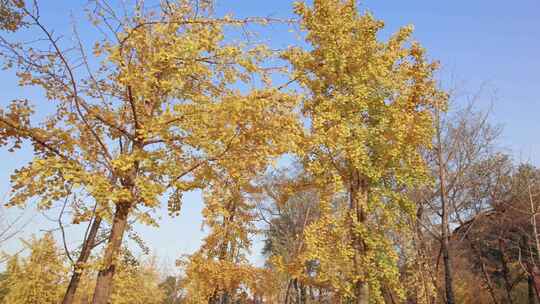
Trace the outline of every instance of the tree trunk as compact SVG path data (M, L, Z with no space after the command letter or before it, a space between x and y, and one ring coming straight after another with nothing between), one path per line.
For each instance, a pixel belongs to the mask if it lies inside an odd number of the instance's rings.
M445 282L446 304L455 304L453 289L453 275L452 270L451 259L448 247L448 240L445 235L442 243L442 247L443 259L445 272L444 276L445 278Z
M300 285L301 291L300 289L301 295L301 302L299 303L306 304L308 303L308 300L306 286L303 284Z
M530 273L532 277L532 280L533 286L536 292L536 297L539 302L540 300L540 271L537 266L533 265L531 268Z
M528 290L528 304L536 304L536 298L534 286L534 280L531 274L527 276Z
M425 242L422 229L420 224L423 220L424 207L420 204L417 209L415 226L414 245L419 261L418 265L420 276L421 277L424 297L424 302L432 304L437 302L436 295L435 293L431 291L430 282L436 290L436 293L441 296L442 296L438 282L435 278L433 271L430 267L430 264L428 256ZM422 300L418 301L419 298L417 294L416 301L418 302L422 302Z
M451 258L449 250L449 240L448 231L449 227L448 210L448 206L445 180L446 172L445 165L443 161L443 154L442 147L440 113L438 108L436 115L437 123L436 129L437 141L437 157L439 181L439 190L440 194L442 223L441 228L441 250L443 255L444 265L445 288L446 302L448 304L453 304L455 303L453 287L453 279Z
M81 252L74 267L72 275L67 289L63 299L62 304L72 304L74 300L75 295L83 273L83 267L87 262L91 252L96 240L97 233L101 224L101 220L102 220L100 216L96 216L92 224L87 237L83 244Z
M290 290L293 283L293 279L290 279L288 283L288 285L286 291L285 297L284 304L289 304L289 302Z
M489 274L486 267L485 263L482 260L481 263L481 267L485 282L486 282L486 285L491 297L494 304L498 304L498 303L493 286L489 277Z
M366 281L358 281L355 288L356 304L368 304L369 302L369 287Z
M219 250L218 261L228 261L232 262L234 257L234 249L230 249L229 234L229 230L227 227L228 224L233 222L235 215L237 206L235 201L231 200L226 206L226 210L230 212L228 217L223 217L222 227L225 231L224 240L219 246ZM209 304L229 304L231 296L234 297L235 293L235 290L223 290L219 287L217 285L211 296L208 301Z
M360 260L365 253L367 249L364 242L361 237L356 234L355 227L356 224L365 224L366 220L364 205L367 204L368 196L368 186L366 180L360 177L359 171L355 170L351 176L349 193L350 197L349 208L350 231L351 235L352 245L354 249L354 264L355 274L365 278L365 270L362 268ZM355 304L369 304L369 287L365 279L357 279L354 285Z
M107 304L112 290L112 282L116 266L116 262L115 260L120 248L125 230L126 230L130 205L129 203L117 203L110 236L103 260L103 265L97 276L97 280L92 303L95 304Z
M300 292L299 288L298 281L297 279L294 279L295 298L295 302L296 304L300 304L301 302L300 296Z

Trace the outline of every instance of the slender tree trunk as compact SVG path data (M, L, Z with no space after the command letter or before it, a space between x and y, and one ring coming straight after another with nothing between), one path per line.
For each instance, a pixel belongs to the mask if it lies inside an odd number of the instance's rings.
M423 214L424 210L422 205L420 205L417 210L416 216L415 229L415 233L414 239L416 252L419 260L419 269L420 275L422 282L424 298L425 303L436 303L436 295L431 290L431 283L436 290L438 294L440 289L434 276L433 271L430 267L426 252L428 252L423 235L423 232L419 223L421 223L423 219ZM418 301L418 295L417 298Z
M301 302L300 297L300 293L298 284L298 280L296 278L294 281L295 297L295 302L296 304L300 304Z
M286 304L290 304L289 303L290 290L293 283L293 281L291 278L288 283L288 285L286 291L284 303Z
M536 304L536 298L534 286L534 280L531 274L527 276L528 290L528 304Z
M540 254L540 242L536 218L538 209L535 207L535 203L533 199L533 195L531 189L531 184L529 183L527 187L530 205L531 218L531 222L533 229L534 238L536 247L536 252ZM540 272L537 266L537 262L531 261L533 264L531 268L530 272L536 293L537 300L540 300Z
M527 269L527 274L528 296L528 304L536 304L537 294L536 296L534 277L534 271L532 266L534 262L531 255L531 260L530 260L525 264ZM521 238L521 242L520 247L521 252L527 252L528 250L532 250L532 249L529 245L529 240L528 235L524 234Z
M301 292L301 303L303 304L307 304L308 302L308 300L306 286L305 286L302 284L300 284Z
M112 290L112 282L116 266L115 260L120 248L125 230L127 226L128 216L130 208L130 203L125 202L117 204L110 235L108 243L103 260L103 265L97 276L97 280L92 303L95 304L107 304Z
M447 230L448 221L443 219L443 225L442 229L444 231L442 235L441 247L443 258L445 284L446 304L454 304L455 302L453 288L453 275L451 258L449 250L449 244Z
M445 284L446 304L454 304L455 300L453 288L453 278L451 257L449 247L449 237L448 233L449 227L448 206L445 179L446 171L444 167L442 146L440 114L439 109L437 109L437 124L436 128L437 144L437 157L440 193L442 222L441 229L441 250L443 255L444 269Z
M536 297L537 301L540 301L540 271L536 265L532 265L529 271L532 278L533 286L536 292Z
M93 247L95 243L98 231L101 224L101 217L96 215L92 223L87 237L83 244L81 252L74 267L72 275L67 289L63 299L62 304L72 304L79 284L83 273L83 267L87 262Z
M224 240L219 246L219 250L218 261L233 261L234 257L234 249L228 247L232 247L229 242L229 229L227 229L227 225L233 222L235 217L237 206L236 202L232 200L226 205L226 210L230 212L228 217L223 217L222 227L225 231ZM209 304L229 304L231 296L235 295L235 290L222 290L216 286L216 288L211 296L208 301Z
M489 292L491 297L494 304L498 304L498 303L493 286L489 277L489 274L486 268L485 262L481 261L481 267L485 282L486 282L487 288Z
M353 249L354 247L354 264L355 274L365 276L365 271L362 267L360 261L363 255L365 255L366 247L361 237L356 234L355 227L358 224L364 224L366 220L365 210L364 209L368 199L368 186L366 181L360 177L359 173L356 169L351 175L350 180L349 198L350 202L349 210L350 230ZM364 278L356 281L354 285L355 303L358 304L369 304L369 287Z

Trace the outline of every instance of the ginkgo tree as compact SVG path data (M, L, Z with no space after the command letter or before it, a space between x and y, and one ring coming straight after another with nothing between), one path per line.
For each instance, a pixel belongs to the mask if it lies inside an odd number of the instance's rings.
M433 134L432 119L433 108L438 104L443 107L447 96L439 90L433 77L437 64L428 62L421 46L411 40L412 27L403 27L386 41L378 39L384 24L369 13L361 14L355 0L314 0L312 6L298 2L295 7L309 48L291 48L282 56L292 64L292 76L305 90L303 111L308 129L305 141L299 152L307 171L321 187L320 218L307 228L304 261L318 261L317 280L331 285L341 299L348 299L358 303L379 303L383 301L381 290L391 290L401 295L396 250L391 237L392 233L406 234L405 220L414 214L414 205L403 193L404 188L426 181L427 173L419 150L429 146ZM336 195L347 195L347 204L341 208L333 208Z
M327 291L324 284L315 285L311 277L316 261L306 262L302 255L304 251L305 241L304 234L306 227L319 218L317 190L311 183L310 178L304 175L303 170L292 170L288 167L287 174L282 173L274 174L264 179L263 190L258 202L259 216L266 225L264 232L265 240L263 250L263 254L267 256L268 267L280 281L275 283L281 283L279 292L280 302L285 304L298 303L307 303L315 298L319 301L330 301L323 295Z
M55 241L51 234L47 233L40 240L34 237L29 241L24 242L25 248L30 250L28 258L22 258L18 255L11 256L7 264L6 274L6 278L2 283L8 291L2 303L24 304L22 303L42 303L52 304L58 302L62 295L66 269L60 249L56 245Z
M0 144L18 149L24 140L31 142L36 152L33 160L12 175L13 194L9 205L23 205L35 197L40 208L49 208L72 193L85 193L96 207L89 205L76 214L75 223L89 220L93 209L97 215L110 223L111 229L100 265L92 302L96 304L106 304L111 293L112 282L122 241L130 218L144 223L156 224L149 212L160 206L160 199L167 196L170 212L176 212L181 203L182 193L205 186L213 179L212 166L226 161L230 174L234 176L236 167L259 166L282 153L287 133L281 131L297 122L293 112L297 99L262 82L244 91L239 84L266 77L252 75L263 72L257 64L269 54L264 47L250 47L225 39L223 26L239 26L252 21L213 17L210 4L205 1L194 3L188 1L166 2L156 11L148 11L141 5L136 6L132 16L120 17L105 3L97 1L92 21L110 29L110 35L95 43L92 53L86 52L82 41L74 48L67 49L41 21L38 7L22 7L29 30L37 30L44 39L33 45L2 40L2 57L7 68L16 67L21 86L38 86L44 89L46 100L41 103L52 112L37 123L33 115L36 101L24 99L14 100L0 112Z
M256 224L257 217L255 197L261 192L261 187L258 183L258 179L270 166L272 162L244 162L240 165L236 165L225 159L218 162L210 168L213 177L204 191L204 198L205 206L202 212L205 226L209 228L209 233L200 248L195 253L180 261L186 272L186 277L185 281L189 303L229 304L245 301L249 298L259 297L267 300L272 297L272 273L267 270L251 265L248 260L253 240L259 231ZM299 136L300 129L296 121L291 121L281 129L288 133L290 137ZM283 144L280 149L274 151L277 156L290 150L290 144Z

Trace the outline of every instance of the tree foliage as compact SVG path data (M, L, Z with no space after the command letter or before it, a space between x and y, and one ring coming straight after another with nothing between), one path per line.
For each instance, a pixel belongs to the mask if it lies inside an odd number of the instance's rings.
M40 303L55 304L64 293L65 273L66 269L60 251L56 246L54 239L51 234L47 234L41 239L34 238L25 244L30 251L29 257L25 258L21 258L15 254L8 262L5 275L7 277L2 281L8 291L3 300L6 303L23 304Z
M293 47L283 55L293 66L292 75L307 91L302 110L311 123L300 155L305 159L306 170L313 175L317 184L323 185L330 190L321 194L321 218L307 228L305 260L319 261L318 280L326 282L346 298L355 298L362 303L382 301L381 288L399 289L396 252L390 235L391 231L404 233L403 221L413 213L414 205L403 193L403 189L424 181L427 176L420 149L429 147L433 131L431 110L436 106L444 107L446 97L437 87L432 74L437 65L426 60L423 50L417 42L410 42L412 27L402 28L386 42L381 42L377 37L384 24L368 13L359 14L355 1L314 1L312 8L302 3L296 4L295 11L301 18L301 24L306 33L306 40L312 47L312 51ZM330 205L338 192L348 196L348 206L334 213Z
M488 116L469 107L446 116L448 95L436 82L438 65L412 37L412 26L405 26L383 40L384 22L361 10L356 0L316 0L293 4L297 20L265 18L239 18L216 14L214 1L196 0L163 1L150 6L139 0L122 10L102 0L92 1L88 17L100 38L91 41L74 27L71 41L46 25L36 1L0 0L0 57L4 70L17 76L22 96L0 106L0 146L16 154L25 146L34 151L32 160L13 172L8 207L32 206L48 215L60 210L57 221L60 238L57 243L50 231L25 243L26 252L10 255L0 278L1 303L125 304L130 303L168 304L329 303L508 303L537 302L540 289L540 246L537 221L540 173L530 164L517 164L495 146L500 129L492 126ZM203 226L207 233L198 249L177 260L179 276L163 275L136 230L140 223L159 229L161 208L173 218L180 213L184 194L194 191L201 194ZM250 30L273 22L297 24L302 42L278 51L258 41ZM87 223L85 234L68 238L82 240L80 246L68 245L65 228ZM252 263L253 247L263 237L264 265ZM13 236L14 221L2 226L0 242ZM133 255L126 234L143 249L143 257ZM28 87L41 89L43 99L25 93Z

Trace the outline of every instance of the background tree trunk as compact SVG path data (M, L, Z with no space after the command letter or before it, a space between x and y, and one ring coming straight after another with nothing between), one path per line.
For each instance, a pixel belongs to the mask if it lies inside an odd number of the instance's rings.
M536 304L536 297L534 287L534 281L532 276L530 275L527 276L528 290L528 304Z
M443 257L446 301L447 304L453 304L455 303L453 287L453 283L452 266L449 245L448 224L449 226L448 211L448 206L446 188L446 175L445 164L443 161L443 151L441 133L440 109L437 109L436 117L437 121L436 131L437 141L437 145L436 149L437 157L439 181L439 191L441 206L441 215L442 219L441 232L441 249Z
M360 259L364 255L367 248L360 236L358 236L355 230L355 224L365 224L366 220L366 217L364 209L364 205L367 204L368 196L368 186L366 181L360 177L358 170L354 170L351 177L350 186L350 207L350 230L354 252L354 260L355 274L358 275L365 274L361 266ZM369 286L365 280L366 279L355 281L355 304L369 304Z
M96 237L102 220L100 216L96 216L93 221L87 237L83 244L81 252L74 267L72 276L62 302L62 304L72 304L74 300L75 295L83 273L83 265L87 262L90 255L92 249L95 243Z

